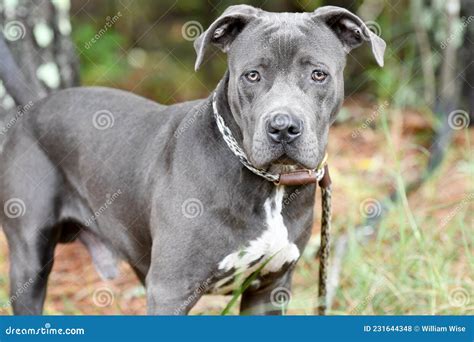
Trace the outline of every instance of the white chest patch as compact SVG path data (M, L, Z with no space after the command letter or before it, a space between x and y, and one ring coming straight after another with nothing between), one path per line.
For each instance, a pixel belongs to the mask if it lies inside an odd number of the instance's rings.
M283 185L276 188L275 195L267 199L264 204L266 229L261 236L256 239L249 242L247 246L226 256L218 265L219 269L225 271L236 270L235 274L239 274L238 278L245 280L246 277L266 263L261 272L262 275L273 272L279 271L285 263L289 263L295 261L299 258L300 253L296 245L288 240L288 231L283 221L282 210L284 190ZM228 289L219 288L220 283L222 285L234 276L231 276L216 283L216 290L222 292Z

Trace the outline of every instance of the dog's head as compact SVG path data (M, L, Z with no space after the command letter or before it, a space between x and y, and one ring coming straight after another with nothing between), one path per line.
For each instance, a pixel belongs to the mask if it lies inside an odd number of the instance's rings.
M228 54L229 83L227 97L234 117L242 132L244 149L254 166L260 168L283 169L282 165L290 165L313 169L321 162L326 148L329 126L334 120L343 100L344 89L343 74L347 53L365 41L370 42L377 63L382 66L385 42L369 30L361 19L345 9L331 6L322 7L311 13L271 13L246 5L230 6L194 43L197 53L196 70L202 63L206 49L211 43Z

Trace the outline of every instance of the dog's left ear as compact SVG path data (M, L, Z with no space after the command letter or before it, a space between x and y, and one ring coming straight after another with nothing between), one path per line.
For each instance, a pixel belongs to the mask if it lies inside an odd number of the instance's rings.
M233 40L252 19L256 18L259 9L253 7L248 5L235 5L227 8L222 15L211 24L208 29L201 34L194 42L194 47L196 51L197 57L195 65L195 69L197 71L202 62L206 51L209 44L212 44L220 48L222 51L227 52Z
M324 6L315 10L313 17L326 23L336 34L342 43L347 53L353 49L361 45L364 41L368 41L371 45L373 54L377 62L380 66L384 66L384 59L383 58L386 46L385 41L371 31L359 17L351 12L343 8L334 6Z

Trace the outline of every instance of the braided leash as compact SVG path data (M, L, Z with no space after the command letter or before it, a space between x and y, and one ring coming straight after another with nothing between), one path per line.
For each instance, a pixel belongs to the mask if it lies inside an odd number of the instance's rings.
M311 170L297 171L290 173L277 175L254 167L248 159L245 153L236 140L228 126L226 125L222 116L218 113L217 102L217 90L213 94L212 103L213 113L219 130L224 140L229 148L239 159L244 166L255 174L277 185L300 185L312 183L318 183L321 189L322 206L321 229L320 262L319 274L318 305L318 315L325 315L327 304L326 294L327 290L327 276L329 253L329 242L331 222L331 182L326 161L328 155L326 155L318 168Z
M320 251L319 255L320 259L318 295L319 299L318 312L319 315L325 315L327 307L327 281L329 261L331 219L331 207L332 191L329 179L329 183L325 187L320 184L321 190L322 203L321 230L320 235L321 233Z

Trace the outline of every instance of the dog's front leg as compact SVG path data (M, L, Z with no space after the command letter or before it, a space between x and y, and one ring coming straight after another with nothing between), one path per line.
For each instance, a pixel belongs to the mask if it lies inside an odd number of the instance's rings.
M168 272L164 269L154 270L154 267L152 266L147 276L146 282L147 292L147 313L150 315L186 315L203 294L199 291L196 291L189 283L186 279L179 278L182 274L178 269L174 271Z
M200 279L198 269L190 268L189 261L185 258L171 258L169 249L165 246L153 248L152 255L152 261L146 277L147 301L147 313L150 315L186 315L204 293L208 283L197 280Z
M191 286L186 279L180 279L179 276L180 272L176 271L172 273L161 272L153 272L151 269L146 281L147 285L147 311L148 315L186 315L203 294L202 291L198 290Z
M190 310L197 300L193 297L192 293L184 293L175 288L173 288L162 282L157 281L156 283L152 283L147 286L147 311L148 315L186 315Z
M292 270L289 270L269 285L262 288L254 289L250 288L245 291L242 295L240 310L241 315L281 315L285 313L288 304L291 298L291 286Z

